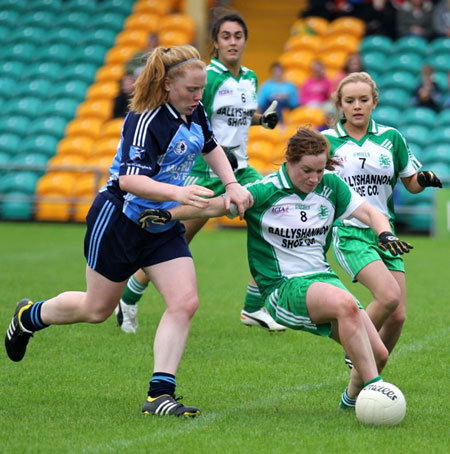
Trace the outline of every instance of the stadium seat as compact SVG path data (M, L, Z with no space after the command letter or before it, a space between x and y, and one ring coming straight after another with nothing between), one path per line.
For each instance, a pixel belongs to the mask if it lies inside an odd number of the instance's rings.
M158 15L147 13L136 13L129 16L125 21L124 29L129 30L143 30L148 33L156 33L159 28L160 17Z
M104 121L110 119L112 113L113 103L113 99L96 99L85 101L79 105L77 111L77 115L79 118L86 117L98 118Z
M424 107L409 107L407 110L402 112L401 121L401 125L423 125L430 129L434 129L436 113L431 109Z
M317 107L303 106L296 108L292 110L288 116L288 125L294 125L297 127L301 125L311 125L312 127L316 127L324 124L326 119L323 110Z
M417 83L416 76L409 72L405 71L396 71L392 72L387 72L382 75L378 81L378 83L380 90L384 90L390 88L400 88L406 90L410 92L415 88Z
M411 97L409 93L405 90L401 88L396 87L392 88L386 88L381 91L379 95L379 106L390 106L395 107L401 110L405 108L409 105Z
M287 52L291 51L304 50L310 51L318 53L320 49L322 42L322 38L318 36L314 35L304 34L299 35L295 35L290 37L286 42L285 47L285 51Z
M286 70L291 69L301 69L309 71L312 63L316 58L317 60L317 55L313 52L305 50L300 51L291 51L281 54L279 61L280 63Z
M57 155L66 155L68 154L73 155L78 154L86 160L90 158L95 140L88 136L76 136L72 136L66 137L59 142L57 148Z
M425 168L427 165L432 171L434 164L438 163L442 163L450 165L450 161L449 144L447 143L434 143L426 148L422 155L421 161Z
M51 116L45 117L38 118L31 122L28 129L28 135L47 135L56 137L58 140L63 137L67 121L66 119L58 116Z
M449 54L450 52L450 38L448 37L438 37L433 40L428 44L427 51L429 56L431 56L441 54Z
M129 15L131 12L133 4L136 0L103 0L99 5L99 11L105 13L109 12L113 12L121 14L125 16Z
M427 142L431 144L437 144L444 143L448 145L450 144L450 127L445 127L445 126L441 128L436 128L431 131L427 131Z
M187 42L191 42L194 38L195 26L193 19L189 15L181 13L173 13L162 17L160 22L159 31L159 35L163 34L168 31L176 31L181 32L187 36Z
M63 3L63 11L65 15L72 12L82 12L85 14L90 14L95 12L97 6L96 2L92 2L92 0L65 0Z
M63 64L67 63L68 57L72 53L72 49L69 44L61 43L55 43L48 46L44 46L36 52L35 61L52 62Z
M125 73L124 64L113 64L111 65L106 65L102 67L96 72L95 81L98 82L119 82L123 77Z
M21 27L37 25L44 28L49 29L51 28L55 20L56 16L54 12L50 11L33 11L29 13L25 13L21 18Z
M80 30L84 30L86 28L86 24L90 23L90 19L92 14L85 11L79 10L75 10L65 14L61 14L55 22L55 28L75 28ZM96 4L94 3L94 9Z
M119 33L116 37L115 41L116 45L121 46L133 46L142 49L146 47L148 40L148 34L145 30L139 29L126 29Z
M4 113L11 115L17 115L26 116L32 119L39 112L42 101L41 99L34 97L25 97L11 100L6 106Z
M430 139L430 133L428 128L424 126L416 125L407 125L399 129L405 138L408 143L414 143L421 147L425 147Z
M147 0L145 1L139 1L135 2L133 9L134 14L135 13L148 14L152 14L161 17L169 13L170 8L171 9L172 5L170 0Z
M249 159L257 159L262 161L266 163L270 162L272 155L273 144L264 140L254 140L248 143L247 151Z
M106 82L97 82L91 85L87 91L86 98L89 100L101 99L112 100L118 95L120 89L119 82L108 81Z
M64 27L60 28L49 30L45 40L46 43L49 44L57 43L66 44L70 46L75 46L79 41L82 35L82 33L80 29L72 27Z
M334 51L343 51L349 54L358 52L359 43L359 39L352 35L342 35L334 35L328 36L323 39L321 48L321 52Z
M61 98L57 99L47 100L42 107L40 113L46 116L55 116L63 118L67 121L73 119L77 108L79 104L77 100L70 98Z
M16 86L13 92L13 96L18 97L33 97L43 99L47 98L48 94L50 91L52 84L52 82L46 79L36 79L29 81L21 81L21 83Z
M368 35L363 38L361 42L360 49L361 54L365 54L367 52L371 52L375 51L380 52L386 55L390 55L393 43L392 39L382 35Z
M68 80L70 81L63 82L54 87L53 91L51 93L51 99L67 98L71 98L81 102L85 97L86 92L88 84L86 82L74 80Z
M436 117L436 121L435 126L436 128L445 127L450 127L450 109L443 109Z
M279 140L280 134L278 128L272 129L266 129L262 127L252 127L249 129L248 142L260 140L265 141L273 145L275 145Z
M45 38L46 32L45 28L34 26L26 26L28 27L19 28L10 35L8 39L9 43L24 43L29 42L33 44L37 42L41 42Z
M74 205L73 220L77 222L84 222L93 200L101 185L99 177L93 173L87 173L77 179L74 188L74 194L75 200Z
M65 154L61 155L57 154L48 161L48 172L70 172L70 174L75 176L79 179L83 174L81 168L86 165L87 161L84 157L79 154Z
M80 40L79 45L97 44L105 47L106 48L110 48L114 43L117 33L113 30L106 28L94 28L88 30L84 32Z
M0 77L0 96L7 98L10 97L10 96L14 89L16 85L16 81L9 77Z
M391 106L384 106L380 105L374 110L372 114L372 118L377 122L386 126L390 126L396 128L398 127L400 118L400 110L395 107Z
M105 60L105 65L120 64L124 64L130 60L136 52L140 49L134 45L120 46L116 46L112 48L106 53Z
M380 68L384 68L386 62L388 58L385 54L379 51L368 51L362 55L361 58L364 70L371 74L375 71L375 72L380 70Z
M310 72L306 69L294 68L289 68L284 70L284 79L293 83L298 86L301 86L306 80L309 76Z
M48 135L38 135L25 138L22 144L20 151L23 153L38 153L43 154L49 157L53 156L55 154L58 142L58 140L56 137Z
M60 72L60 80L65 81L76 80L90 84L94 81L98 66L96 64L90 63L79 62L77 63L65 65L64 69Z
M447 96L449 93L450 85L448 72L444 72L440 71L442 72L435 72L433 76L435 81L437 84L442 94L442 95Z
M365 34L366 26L365 22L357 17L345 16L333 20L329 23L327 31L329 35L337 35L339 36L347 34L352 35L359 40Z
M328 20L322 17L316 16L310 16L306 18L305 17L304 22L305 26L309 27L311 29L317 34L321 36L325 36L328 32L329 23Z
M404 54L418 54L423 58L427 54L428 42L423 38L418 36L412 35L407 35L400 38L393 42L392 46L391 51L393 55Z
M168 47L185 45L190 43L191 41L188 34L186 32L179 30L164 30L159 32L159 41L161 46Z
M66 133L67 136L84 136L89 137L95 140L99 138L100 132L101 127L103 123L103 120L96 118L80 118L71 121L67 126Z
M319 60L322 62L326 69L336 70L340 70L345 66L348 56L348 52L340 50L327 50L319 54Z
M427 58L426 63L432 66L436 72L443 72L447 73L450 69L450 53L446 52L448 53L435 53L431 56Z
M108 12L104 12L100 11L90 20L89 25L91 29L101 29L106 28L112 30L117 33L121 30L124 22L124 15L120 13Z
M408 53L403 54L397 54L389 57L386 61L386 67L385 71L391 71L389 72L400 71L406 71L412 73L415 77L418 73L418 69L422 66L423 62L423 58L420 54Z
M33 172L27 171L12 171L3 177L0 182L0 193L20 192L24 194L33 195L35 192L36 185L39 177Z
M0 117L0 133L12 133L21 136L25 135L27 131L28 126L31 120L28 116L19 115L15 114L16 115L11 115Z
M106 138L101 138L96 141L93 147L92 152L93 157L104 156L108 156L112 160L116 152L118 147L119 141L116 137L104 137ZM256 128L250 128L253 129L258 129Z
M10 132L0 133L0 152L3 154L8 154L10 157L18 153L19 149L19 145L21 142L21 136L17 134L14 134Z
M109 156L101 155L97 156L93 156L88 162L88 165L95 169L97 169L102 175L102 177L107 177L109 174L109 170L112 164L113 160L114 159Z
M39 153L20 153L15 156L11 157L9 163L15 165L20 165L24 170L28 170L34 173L40 177L45 174L46 169L46 165L49 159L46 155Z
M28 63L32 61L35 55L37 49L35 45L27 42L28 43L18 43L11 46L7 46L0 51L0 58L4 61L8 60L15 61L20 61L24 63Z
M98 44L94 44L90 45L86 45L76 49L71 56L70 61L72 63L78 62L89 63L99 66L104 63L104 59L107 49L106 47Z
M18 192L13 192L8 194L4 195L3 199L0 205L0 217L5 220L17 220L24 221L31 220L33 216L33 199L29 195Z
M33 5L31 7L28 11L37 11L41 10L50 11L54 14L58 13L61 11L62 7L62 1L64 0L39 0L41 1L37 2Z
M0 25L0 44L2 44L7 41L8 38L10 34L10 28L1 24Z
M124 119L122 118L115 118L104 123L101 129L101 138L109 137L113 137L117 139L120 139L121 132L124 121Z
M27 67L23 73L23 78L27 80L44 79L52 81L57 80L60 76L62 65L56 62L40 62Z
M0 77L13 79L17 82L23 74L25 67L25 63L21 61L6 61L0 64Z
M0 24L2 24L6 25L10 28L12 28L16 26L16 25L19 21L20 12L15 10L6 9L2 9L0 12Z

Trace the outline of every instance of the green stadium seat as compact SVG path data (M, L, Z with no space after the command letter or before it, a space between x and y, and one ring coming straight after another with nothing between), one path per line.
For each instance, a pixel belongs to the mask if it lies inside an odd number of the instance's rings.
M124 21L125 16L122 14L110 12L98 12L92 19L89 24L90 29L106 28L110 29L118 33L122 29Z
M33 117L39 112L42 102L40 98L34 97L26 97L14 99L9 102L5 108L4 113L7 113L9 115L20 115L24 116Z
M437 54L449 54L450 52L450 38L446 37L439 37L431 41L428 45L428 55L431 56Z
M412 213L407 216L408 229L415 233L429 233L432 227L432 216L429 214L432 213L433 207L432 202L423 202L421 203L416 203L414 206L415 209L426 211L422 213Z
M62 64L55 62L40 62L27 67L23 73L23 79L28 80L41 79L54 80L58 79L62 68Z
M22 43L29 42L34 43L42 41L45 36L46 32L42 27L30 26L25 27L17 29L16 31L10 34L8 41L11 43Z
M0 24L1 24L8 26L11 30L15 27L17 23L20 19L20 13L18 10L10 9L4 9L0 10Z
M449 151L450 147L448 143L437 143L431 145L426 148L423 154L422 163L424 167L429 166L432 171L433 165L438 163L442 163L450 165L450 155Z
M2 0L2 8L16 11L21 12L25 10L27 6L27 0Z
M103 0L98 7L98 11L104 13L113 12L121 14L124 16L128 16L131 12L133 6L134 0Z
M425 147L429 141L430 131L427 127L419 125L406 125L400 128L400 132L402 133L408 144L412 143L416 144L421 147Z
M64 14L72 12L81 12L89 14L95 13L97 7L97 3L90 0L66 0L63 4L63 8Z
M27 137L23 142L21 148L21 153L36 153L43 154L49 157L55 156L58 140L56 137L47 135L39 135L35 136Z
M440 71L442 72L435 72L433 76L434 76L434 79L443 95L447 95L449 92L450 87L449 86L449 79L448 72L444 72Z
M57 137L55 138L60 139L64 136L64 132L67 124L67 120L61 117L57 117L45 117L39 118L31 122L29 126L28 133L30 135L47 135Z
M393 87L395 88L386 88L381 91L379 95L379 106L390 106L395 107L399 109L404 109L410 102L411 97L408 92L401 88Z
M79 62L74 64L67 64L61 72L60 75L60 81L69 80L79 80L88 84L93 84L98 67L98 66L92 63Z
M26 42L24 43L18 43L11 46L7 46L0 51L0 58L3 60L20 61L26 63L32 60L36 52L36 45Z
M382 91L388 88L400 88L406 90L410 92L416 87L416 76L409 72L405 71L396 71L392 72L387 72L382 75L377 83Z
M36 12L31 12L24 15L21 19L21 27L30 26L38 26L50 29L54 24L56 16L53 12L49 11L34 11Z
M386 70L391 72L396 71L406 71L416 76L418 73L418 69L421 68L423 62L423 58L420 54L407 53L403 54L399 54L393 55L388 58L386 62Z
M36 153L31 153L25 154L21 153L17 155L10 158L9 164L13 165L17 165L21 166L24 170L31 171L39 177L43 176L46 172L46 168L49 157L44 154Z
M78 100L71 98L59 98L46 101L45 105L42 107L41 114L47 116L58 116L63 118L68 121L74 118L79 102Z
M436 113L431 109L424 107L411 107L402 113L401 120L401 125L423 125L432 130L435 125Z
M6 132L0 134L0 152L8 154L10 156L16 155L19 150L19 146L21 142L21 137L16 134Z
M83 11L74 10L67 14L61 14L55 24L55 28L66 28L64 27L76 28L80 30L84 30L89 22L91 17L90 13ZM96 3L92 1L95 9Z
M25 66L25 63L21 61L7 61L0 64L0 77L8 77L16 81L20 79L23 74Z
M52 86L52 84L49 80L45 79L37 79L29 81L23 81L18 84L15 88L13 92L13 97L32 97L44 99L47 98L49 92Z
M8 172L2 167L9 164L11 158L9 154L4 152L0 151L0 177L2 177Z
M393 55L398 54L418 54L423 57L427 54L428 46L428 42L424 38L417 36L411 35L407 35L409 36L404 36L394 41L391 50Z
M26 134L27 130L30 120L27 116L19 115L10 115L6 116L0 117L0 133L11 133L23 136Z
M53 90L51 94L52 99L65 98L69 98L76 99L79 103L84 99L88 85L86 82L79 81L75 80L70 80L72 81L63 82L57 85Z
M29 171L12 171L5 176L4 176L0 182L0 193L20 192L31 195L35 193L36 186L39 176Z
M9 27L6 25L1 25L0 23L0 44L5 42L7 41L9 37L11 32Z
M450 53L446 52L448 53L435 53L431 56L427 58L426 63L430 65L434 68L435 72L446 72L450 71Z
M13 79L8 77L0 77L0 96L7 98L10 97L10 96L14 89L16 85L16 80Z
M31 220L33 217L33 199L29 195L17 192L13 192L5 195L2 202L0 206L0 217L5 220Z
M66 44L71 46L75 46L79 41L83 33L78 28L68 27L64 27L62 28L58 28L54 30L50 30L45 40L46 44L51 44L55 43Z
M361 40L360 50L361 54L365 54L367 52L377 51L387 55L391 53L393 43L391 39L385 36L379 35L369 35L365 37Z
M70 45L62 43L55 43L48 46L44 46L36 53L35 61L54 62L62 64L65 64L71 54L73 49Z
M430 132L428 132L428 143L433 144L437 144L444 143L448 145L450 144L450 127L444 127L440 128L436 128L434 129Z
M372 117L376 122L386 126L391 126L397 129L400 117L400 110L392 106L383 106L379 105L372 113Z
M435 126L436 128L445 127L450 127L450 109L445 109L440 112L436 117L436 121Z
M29 7L28 11L46 11L51 12L54 14L56 14L60 12L62 8L62 4L61 0L38 0L40 1L36 2Z
M83 46L77 49L75 49L70 59L70 63L82 62L85 63L91 63L99 66L103 64L107 48L103 46L96 44L91 45Z
M369 72L372 75L373 72L379 71L379 69L384 67L387 57L385 54L379 51L368 51L362 55L362 63L365 71Z
M84 45L97 44L109 48L113 46L117 35L116 31L109 28L94 28L86 31L83 35L79 43L80 46Z

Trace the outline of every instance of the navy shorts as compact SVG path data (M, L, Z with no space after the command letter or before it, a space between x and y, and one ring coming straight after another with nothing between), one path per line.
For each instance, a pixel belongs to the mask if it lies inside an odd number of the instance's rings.
M192 257L190 250L184 235L185 229L182 223L178 222L169 230L159 233L151 233L141 228L122 213L121 208L117 206L103 194L99 193L95 199L86 218L87 228L84 243L84 252L88 266L96 271L111 281L122 282L134 274L138 269L182 257Z

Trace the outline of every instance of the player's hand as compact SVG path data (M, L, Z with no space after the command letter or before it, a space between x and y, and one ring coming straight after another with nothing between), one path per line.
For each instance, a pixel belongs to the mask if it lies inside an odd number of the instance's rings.
M442 188L442 184L440 180L433 171L420 171L417 175L417 180L420 186L425 187L437 187Z
M260 123L264 128L269 129L274 129L276 126L279 120L276 110L278 103L278 101L273 101L269 107L262 115L260 119Z
M164 225L171 220L172 216L170 212L166 210L160 209L146 209L140 213L138 220L140 227L144 229L150 226L150 224Z
M401 255L410 251L410 249L413 249L413 246L406 242L401 240L397 237L391 232L385 231L387 232L383 232L379 235L379 239L378 246L384 251L389 251L392 255L396 256L397 255Z
M206 208L209 202L208 198L214 196L214 191L199 185L188 185L190 186L178 187L178 195L176 201L183 205L190 205L194 206L198 208Z
M225 201L225 209L230 210L232 202L236 205L238 216L239 214L240 219L243 219L246 210L253 205L253 197L249 191L241 186L238 182L235 182L226 186Z
M227 158L230 164L233 171L233 172L237 170L238 166L238 161L236 155L231 151L227 150L227 148L224 148L224 151Z

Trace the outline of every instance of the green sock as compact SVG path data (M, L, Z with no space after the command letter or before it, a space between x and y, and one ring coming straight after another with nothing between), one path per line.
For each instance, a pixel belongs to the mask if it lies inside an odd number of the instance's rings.
M348 388L347 386L341 396L341 400L339 405L341 409L346 410L350 409L354 409L356 404L356 399L349 396L347 390L348 392Z
M244 310L248 312L255 312L261 309L264 305L264 301L261 295L257 286L248 283L247 292L244 302Z
M370 380L365 383L364 382L363 388L372 383L379 382L377 381L382 381L382 377L380 376L375 377L374 379Z
M127 284L126 288L122 296L122 300L125 304L130 305L134 305L138 303L149 284L144 285L140 283L136 280L133 275L129 280Z

